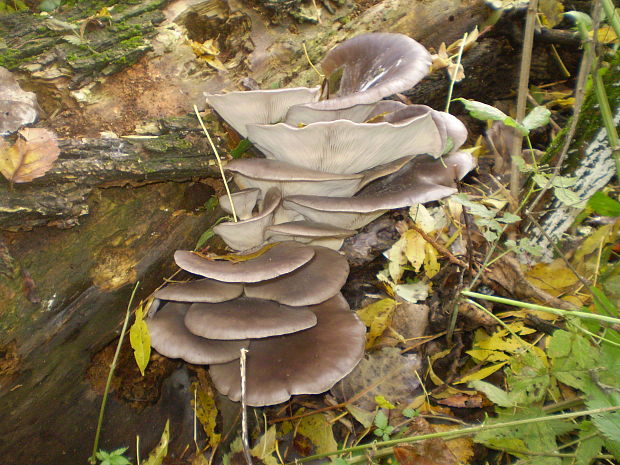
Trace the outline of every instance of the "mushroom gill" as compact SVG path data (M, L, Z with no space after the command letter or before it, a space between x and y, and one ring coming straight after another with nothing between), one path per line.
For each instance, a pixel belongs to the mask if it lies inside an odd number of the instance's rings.
M346 258L337 251L346 237L388 210L439 199L455 192L455 183L476 165L470 154L456 151L466 141L466 129L457 118L422 105L409 105L380 99L409 88L425 76L430 66L430 55L420 44L402 34L365 34L339 44L320 62L333 91L327 100L318 101L319 89L301 88L208 95L208 102L220 116L264 153L267 159L242 159L230 161L227 168L241 192L219 200L223 209L231 213L233 204L241 221L220 223L213 230L235 251L257 250L267 242L276 242L254 255L239 255L234 261L212 260L191 251L176 251L175 263L200 279L182 283L172 283L157 292L155 297L170 301L148 321L154 348L167 356L210 365L210 373L217 390L236 401L240 399L239 349L247 347L247 404L255 407L284 402L292 395L322 393L352 371L363 355L366 329L340 293L350 271Z

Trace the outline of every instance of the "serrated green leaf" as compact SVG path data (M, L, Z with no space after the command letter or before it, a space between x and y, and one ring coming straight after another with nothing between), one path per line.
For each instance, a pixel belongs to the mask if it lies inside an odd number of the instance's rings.
M582 199L574 192L568 189L560 188L556 188L553 189L555 197L561 202L565 205L574 208L585 208L586 202Z
M130 329L130 344L134 351L134 357L143 377L149 361L151 350L151 340L147 325L144 320L143 309L141 305L136 309L135 316L135 320Z
M500 110L492 106L476 101L462 98L458 98L453 101L458 101L462 103L471 116L477 119L485 121L490 120L503 121L510 117Z
M542 106L537 106L527 115L526 115L521 124L529 131L542 127L548 124L550 120L551 113L546 107Z
M495 218L498 222L505 223L514 223L519 221L522 219L519 216L508 212L506 212L500 217Z
M589 342L586 338L576 333L562 330L554 331L553 335L549 340L547 353L551 360L551 372L561 382L575 388L582 390L589 384L590 380L589 370L596 365L596 361L598 357L598 352Z
M580 424L579 441L575 453L575 465L590 465L593 460L601 451L603 445L603 441L601 437L595 434L597 431L594 425L589 421L582 421Z
M510 398L510 394L498 387L490 383L480 380L475 380L468 383L471 387L485 394L490 401L497 405L501 407L512 407L515 405L514 401Z
M596 213L600 215L613 217L620 216L620 202L608 196L602 192L598 191L588 200L587 205Z
M386 415L380 409L375 416L374 423L377 428L384 429L388 426L388 419Z
M566 188L571 187L575 185L577 181L577 178L573 177L561 176L557 176L552 179L552 186L560 188Z

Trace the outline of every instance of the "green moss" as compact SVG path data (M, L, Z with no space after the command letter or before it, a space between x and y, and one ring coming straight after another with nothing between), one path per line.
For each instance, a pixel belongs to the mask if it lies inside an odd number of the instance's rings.
M177 135L165 135L151 140L145 141L143 145L145 149L152 152L165 153L173 151L185 151L190 150L194 147L192 143L184 139L180 139Z

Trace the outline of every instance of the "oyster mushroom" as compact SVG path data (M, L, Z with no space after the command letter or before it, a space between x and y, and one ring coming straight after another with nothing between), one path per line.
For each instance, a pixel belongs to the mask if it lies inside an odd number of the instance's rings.
M281 194L280 190L276 188L271 188L265 195L262 209L259 214L245 220L234 222L223 222L213 227L213 231L220 236L229 247L239 251L243 251L255 248L261 245L264 241L264 229L273 223L273 217L275 212L281 201Z
M172 301L189 302L203 302L218 303L234 299L242 295L243 291L243 285L239 283L226 283L207 278L181 283L175 283L169 284L154 293L155 298Z
M223 363L238 359L240 355L240 349L248 347L249 341L245 340L227 341L205 339L190 332L184 324L185 315L191 305L182 303L168 302L147 321L152 347L161 354L170 358L180 358L190 363L197 364L210 364Z
M319 87L313 88L305 88L295 88L268 90L242 91L231 92L224 94L206 94L207 102L215 111L243 137L247 137L246 124L251 123L258 123L269 124L281 121L290 107L294 105L316 101L319 96Z
M391 100L383 100L378 102L370 104L360 104L333 110L319 109L303 104L294 106L289 109L283 122L293 126L304 126L312 123L324 121L332 121L342 119L358 123L370 122L381 115L395 112L408 106L403 103Z
M307 264L288 274L271 280L245 284L245 296L270 300L292 306L304 306L318 304L327 300L337 294L345 283L349 273L349 266L346 258L335 251L324 247L313 247L315 255Z
M316 324L317 319L315 314L305 307L293 307L266 300L244 297L217 304L201 303L192 304L185 316L185 325L190 332L199 336L210 339L227 340L234 340L266 337L292 333L312 327Z
M293 241L277 244L256 258L250 260L238 262L208 260L192 252L179 250L175 252L174 257L178 266L187 271L209 278L228 283L250 283L272 279L291 272L309 262L315 254L314 249Z
M386 33L366 33L347 40L330 51L319 64L331 82L330 87L338 87L329 99L308 105L314 108L327 109L336 109L358 104L372 103L390 95L410 89L429 73L432 60L426 48L411 38L402 34Z
M269 158L307 168L326 172L351 174L381 165L409 155L430 154L438 158L443 152L444 141L429 111L425 114L393 123L384 122L376 123L356 123L344 120L313 123L300 128L283 123L268 125L248 124L248 138Z
M327 390L351 371L363 357L365 340L365 327L354 313L350 311L348 304L340 293L325 302L309 308L317 315L317 325L309 329L285 335L252 340L249 347L246 373L247 383L246 390L247 404L256 407L280 403L285 401L295 394L317 394ZM222 364L211 365L209 369L213 381L218 391L226 395L233 401L240 401L240 372L238 363L235 361Z
M233 214L233 209L231 205L231 199L234 206L235 212L240 220L246 220L252 218L252 212L257 203L260 192L260 190L255 188L247 188L231 194L231 196L226 195L219 197L219 203L222 209L229 214Z

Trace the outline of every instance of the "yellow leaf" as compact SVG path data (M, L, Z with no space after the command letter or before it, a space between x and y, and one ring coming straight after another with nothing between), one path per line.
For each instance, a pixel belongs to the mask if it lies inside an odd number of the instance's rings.
M562 259L557 259L550 263L539 263L526 273L527 280L534 285L556 296L560 294L564 289L577 283L578 279L575 275L565 264Z
M400 304L392 299L386 298L373 303L361 309L356 312L359 317L369 329L367 336L366 349L372 347L376 339L381 336L391 323L393 312L396 307Z
M196 394L196 403L194 406L196 415L202 426L209 440L209 444L214 449L221 440L221 434L215 432L217 425L217 418L218 412L213 391L207 382L204 374L199 373L199 381L192 383L192 389ZM191 403L194 404L193 398Z
M446 445L451 452L456 457L459 464L467 464L474 456L473 445L473 441L471 438L463 437L462 438L450 439L445 440ZM441 432L452 431L462 428L458 425L450 425L438 423L431 425L436 432Z
M426 242L422 236L415 230L407 230L402 237L406 244L404 250L405 256L416 272L420 270L424 262L426 253L425 252L425 246Z
M486 378L500 369L509 362L502 362L497 364L493 365L486 366L475 372L470 374L463 377L459 380L454 383L455 384L467 383L467 382L475 380L481 380Z
M377 395L374 399L376 404L381 408L384 408L389 410L397 408L396 407L396 406L389 402L385 397L381 395Z
M169 420L167 420L166 424L159 443L151 452L147 460L141 463L144 465L161 465L168 452L169 436Z
M618 39L613 28L608 25L604 25L599 28L597 36L598 38L598 42L605 44L610 44L614 42ZM593 31L589 31L590 38L593 38Z
M297 429L297 433L309 439L314 444L317 454L327 453L332 452L337 450L338 446L334 438L332 426L328 421L326 416L322 414L316 414L302 418L300 421Z
M586 238L576 252L572 261L574 265L580 264L584 259L588 255L599 249L602 243L603 246L614 241L617 236L618 228L620 225L620 221L615 221L617 222L604 225L595 231Z
M141 305L136 309L135 316L135 320L130 329L130 344L134 351L134 357L143 377L149 361L151 350L151 339L146 322L144 321L143 306Z
M429 279L436 275L439 272L440 268L439 262L437 260L438 252L430 243L426 242L424 246L425 253L424 266L426 275Z
M387 257L389 261L388 266L388 272L393 282L398 282L402 276L404 269L401 267L407 263L407 258L405 254L406 241L404 236L394 243L387 253Z
M272 425L261 437L257 444L250 450L251 454L267 465L278 465L279 462L273 454L276 449L276 426Z
M35 128L26 128L19 131L20 138L11 146L6 142L0 139L0 172L12 183L20 183L32 181L35 178L43 176L50 169L60 153L56 138L53 133L45 129Z
M260 256L266 252L271 248L278 244L277 242L275 243L267 244L257 251L252 253L246 254L234 254L216 255L204 258L227 260L233 262L242 262L254 259ZM198 255L204 257L204 255L194 252Z
M411 207L409 211L409 215L417 226L423 231L427 233L430 233L437 229L435 220L428 211L425 206L421 204L418 204Z
M564 11L564 7L561 1L557 0L541 0L538 7L539 11L542 16L541 20L544 26L552 28L558 24L562 20Z
M512 356L502 351L491 350L485 349L473 349L465 352L469 355L478 363L487 362L491 362L508 361Z

